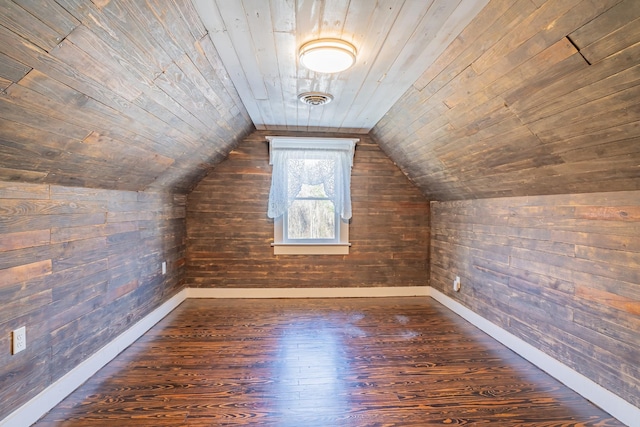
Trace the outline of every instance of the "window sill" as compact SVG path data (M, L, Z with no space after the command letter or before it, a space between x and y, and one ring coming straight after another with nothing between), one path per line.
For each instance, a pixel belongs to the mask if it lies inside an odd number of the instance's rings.
M274 255L348 255L349 251L350 243L273 243L271 245L274 249Z

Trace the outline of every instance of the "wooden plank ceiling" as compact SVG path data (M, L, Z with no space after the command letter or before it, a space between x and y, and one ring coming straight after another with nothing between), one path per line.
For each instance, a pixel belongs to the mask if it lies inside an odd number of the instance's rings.
M116 1L61 0L42 2L26 0L0 0L0 180L128 190L163 189L186 192L205 175L209 168L224 158L239 139L252 130L253 126L204 28L190 2L161 0L144 2Z
M29 0L0 0L0 180L139 191L148 189L187 192L247 134L256 128L364 132L373 126L371 135L428 198L439 200L640 189L640 3L636 0L489 0L485 0L325 1L296 0L240 1L197 0L198 9L186 0L60 0L44 2ZM297 66L296 55L300 43L324 36L341 37L353 42L360 52L357 67L333 77L315 75ZM337 96L334 102L318 110L299 105L295 95L305 90L326 90Z
M310 0L246 0L230 2L226 0L194 0L195 5L257 129L276 130L310 130L367 133L396 101L486 4L489 0L328 0L324 1ZM316 73L300 65L297 54L301 45L322 38L342 39L353 44L357 51L357 62L351 69L335 74ZM331 93L335 100L323 106L309 106L298 101L298 95L307 92Z
M492 1L398 101L372 131L373 137L430 199L440 200L632 190L640 190L640 2L636 0L550 0Z

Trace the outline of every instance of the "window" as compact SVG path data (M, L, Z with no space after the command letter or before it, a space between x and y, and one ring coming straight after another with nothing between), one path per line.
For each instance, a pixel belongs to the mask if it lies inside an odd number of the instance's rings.
M268 216L274 219L274 254L348 254L349 247L348 236L348 221L351 216L350 187L351 170L356 139L319 138L266 137L270 143L270 162L273 166Z
M340 221L337 217L333 202L328 196L323 184L303 184L300 190L294 197L293 202L284 214L284 241L290 243L313 243L317 241L328 243L334 243L339 240L339 233ZM291 163L298 162L302 164L298 167L311 168L318 167L317 163L321 162L330 163L326 166L333 168L332 162L320 160L289 160L291 169Z

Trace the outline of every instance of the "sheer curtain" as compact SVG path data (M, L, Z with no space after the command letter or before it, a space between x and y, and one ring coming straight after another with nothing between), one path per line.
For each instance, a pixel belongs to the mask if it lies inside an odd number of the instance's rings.
M326 195L334 203L335 209L342 219L346 221L352 217L351 206L350 187L354 150L357 139L268 137L270 144L270 162L273 166L271 187L269 196L268 217L277 218L284 214L291 205L303 186L323 184Z

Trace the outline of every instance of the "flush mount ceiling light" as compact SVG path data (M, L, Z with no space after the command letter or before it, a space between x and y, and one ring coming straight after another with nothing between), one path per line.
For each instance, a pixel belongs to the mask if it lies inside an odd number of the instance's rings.
M356 50L354 46L347 42L337 39L322 39L309 42L305 44L300 48L299 57L302 64L307 68L313 71L324 73L334 73L346 70L355 64L356 56Z

